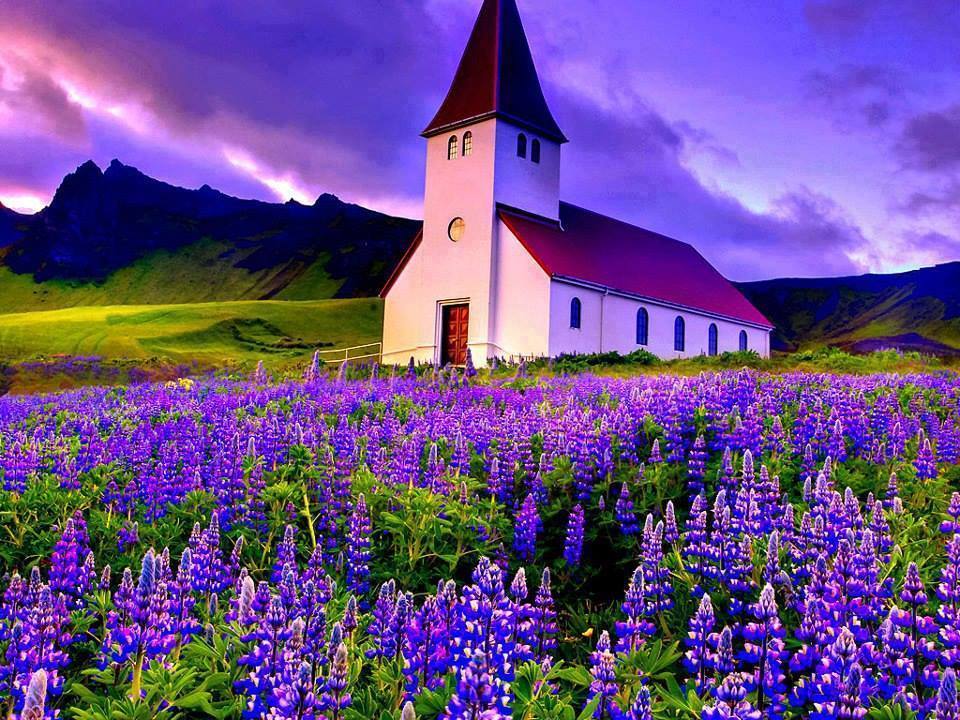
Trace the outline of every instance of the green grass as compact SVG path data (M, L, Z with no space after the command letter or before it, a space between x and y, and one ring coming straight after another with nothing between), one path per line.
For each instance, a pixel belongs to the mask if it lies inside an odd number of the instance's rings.
M277 301L243 301L182 304L87 307L0 315L0 360L17 361L52 355L97 355L109 359L145 359L160 358L176 362L197 362L203 365L218 366L237 364L247 365L260 360L276 368L306 362L316 349L342 348L380 340L383 304L377 299L351 300Z
M311 264L295 261L272 268L252 272L235 266L250 254L251 249L238 249L224 243L202 241L173 252L158 251L114 273L103 283L82 283L52 280L37 284L31 275L18 275L0 264L0 313L129 304L142 305L255 300L266 297L287 300L315 300L333 297L342 285L343 280L331 278L324 269L325 259L322 255Z

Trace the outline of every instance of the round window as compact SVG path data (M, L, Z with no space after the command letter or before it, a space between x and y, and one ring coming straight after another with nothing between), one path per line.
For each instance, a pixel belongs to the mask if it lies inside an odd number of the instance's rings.
M448 235L451 241L456 242L462 239L465 231L465 221L460 216L451 221L448 227Z

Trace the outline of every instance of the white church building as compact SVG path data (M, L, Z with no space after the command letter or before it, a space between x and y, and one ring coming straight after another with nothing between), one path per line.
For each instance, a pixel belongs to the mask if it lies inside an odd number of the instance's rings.
M485 0L445 101L425 131L427 154L423 228L384 287L383 361L400 365L413 357L417 362L463 364L468 347L478 365L494 357L553 357L566 353L631 352L641 348L667 359L750 349L768 356L772 324L689 244L560 201L561 147L567 140L546 104L515 0Z

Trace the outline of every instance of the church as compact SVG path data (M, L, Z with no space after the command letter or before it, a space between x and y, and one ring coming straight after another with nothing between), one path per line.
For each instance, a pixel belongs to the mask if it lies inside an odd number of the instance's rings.
M641 348L667 359L750 349L768 357L772 327L769 321L691 245L561 201L560 196L561 150L567 139L546 103L515 0L485 0L448 93L437 114L423 132L427 148L423 228L384 286L383 362L402 365L412 357L418 362L463 365L468 349L478 366L493 358L552 357L567 353L632 352Z

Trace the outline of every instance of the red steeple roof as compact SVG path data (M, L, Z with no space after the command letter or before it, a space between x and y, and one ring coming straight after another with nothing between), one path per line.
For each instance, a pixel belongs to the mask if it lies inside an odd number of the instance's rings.
M465 124L492 117L500 117L559 142L567 141L553 117L545 100L515 0L485 0L446 98L438 112L422 135L429 137Z

